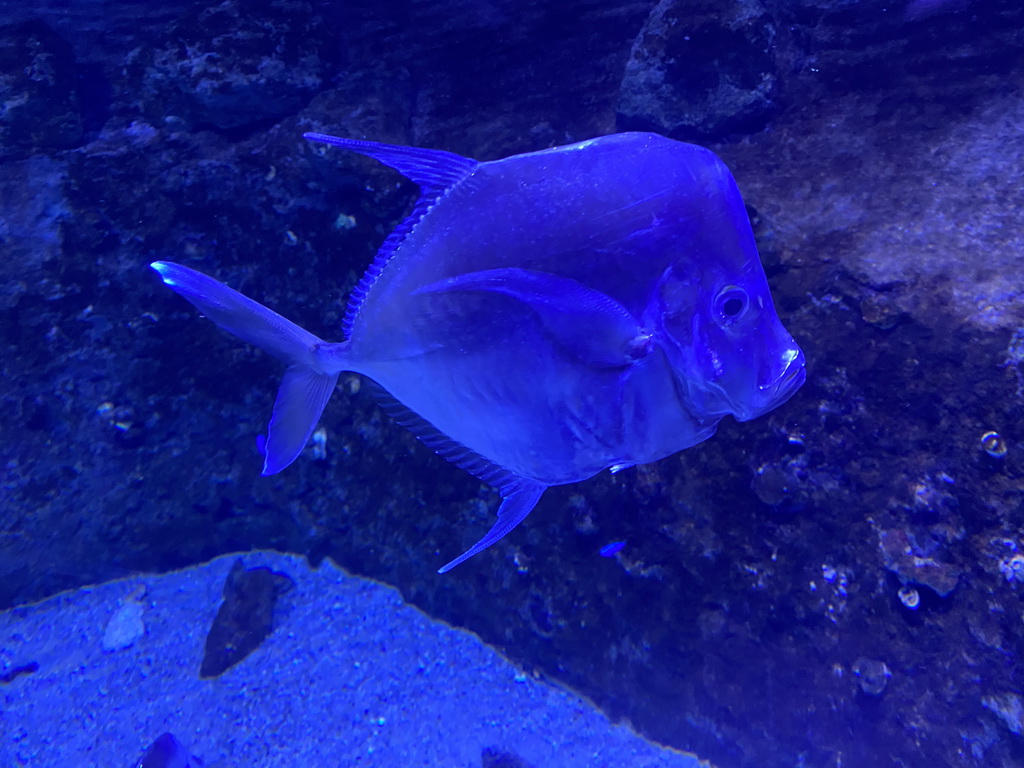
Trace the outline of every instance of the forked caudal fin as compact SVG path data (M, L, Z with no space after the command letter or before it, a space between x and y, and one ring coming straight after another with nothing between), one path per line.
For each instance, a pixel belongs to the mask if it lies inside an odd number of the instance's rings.
M347 348L345 344L328 344L278 314L208 276L179 264L157 261L150 265L165 283L223 329L283 360L288 366L279 389L263 449L265 459L262 475L271 475L284 469L294 461L307 443L345 366ZM519 524L535 506L546 486L499 471L491 480L500 484L503 498L496 521L487 534L460 556L438 570L444 573L497 542ZM324 369L324 360L329 360L329 370ZM329 348L329 355L322 354L324 347Z
M190 302L202 313L222 328L284 361L288 366L279 389L265 442L263 476L277 473L292 463L306 445L335 387L340 370L325 372L320 365L317 352L325 343L292 322L225 285L199 272L175 263L157 261L150 265L160 276L164 283Z

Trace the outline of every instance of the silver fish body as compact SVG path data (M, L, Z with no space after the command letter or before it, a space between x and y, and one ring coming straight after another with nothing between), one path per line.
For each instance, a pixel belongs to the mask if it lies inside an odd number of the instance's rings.
M329 344L205 275L167 261L153 264L165 282L226 329L284 359L288 366L268 432L264 473L276 472L294 460L309 438L341 371L354 371L372 378L394 398L396 416L436 451L499 488L504 500L492 530L443 572L501 538L529 513L546 487L583 480L603 470L656 461L710 437L723 415L751 420L787 400L805 379L804 355L777 317L739 190L725 165L709 150L648 134L628 133L483 163L445 153L309 134L308 138L366 154L393 166L419 184L424 193L412 214L388 240L350 300L343 343Z

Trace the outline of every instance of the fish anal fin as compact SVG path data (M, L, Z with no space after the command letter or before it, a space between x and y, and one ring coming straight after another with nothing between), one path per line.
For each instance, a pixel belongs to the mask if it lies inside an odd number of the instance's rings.
M522 479L517 484L503 492L503 499L495 522L487 533L469 549L439 569L438 573L442 575L500 540L522 522L533 509L547 487L540 484Z
M418 439L437 454L486 483L496 488L504 495L520 482L520 477L513 472L487 459L446 435L429 422L397 400L378 385L374 384L372 389L383 410L397 423L406 428Z
M374 385L373 390L382 407L396 422L410 430L413 435L436 453L500 491L503 498L496 521L486 535L464 553L441 568L437 573L445 573L469 558L497 542L520 523L534 507L547 486L524 478L478 454L460 443L448 437L427 421L395 399L378 385Z

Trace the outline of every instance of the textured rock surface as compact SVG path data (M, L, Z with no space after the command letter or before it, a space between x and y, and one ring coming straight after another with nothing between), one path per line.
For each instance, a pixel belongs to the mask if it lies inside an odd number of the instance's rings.
M128 68L126 112L137 102L144 117L154 122L176 119L189 127L239 128L291 115L306 104L336 70L337 40L323 16L302 0L262 0L240 4L229 0L217 4L196 6L161 34L155 45L142 47L132 55Z
M758 0L748 0L725 7L711 0L660 0L635 41L623 77L617 107L623 127L657 131L684 140L700 140L736 132L761 130L777 110L778 76L775 49L775 22Z
M62 149L77 145L82 137L82 125L74 64L70 45L43 23L29 22L0 29L0 159L24 156L35 151Z
M74 53L110 74L111 95L88 107L80 147L4 162L0 176L0 237L11 258L0 260L0 468L0 603L20 602L119 573L175 567L254 545L336 558L348 568L387 581L433 614L471 628L524 663L571 684L666 743L695 750L722 766L954 765L1015 766L1024 761L1012 709L1024 686L1021 632L1024 477L1024 308L1020 184L1024 13L1016 2L907 4L761 2L774 27L775 111L767 130L716 142L748 200L781 315L809 356L809 382L785 408L751 424L724 423L715 439L656 465L553 490L510 540L442 579L432 569L487 529L496 494L426 451L378 411L356 378L344 380L325 415L326 459L309 452L284 475L260 479L254 436L264 429L279 372L274 362L230 340L159 286L144 264L167 257L207 270L327 337L339 326L347 293L415 193L405 181L367 161L307 145L298 135L308 129L439 147L487 158L614 130L626 64L656 3L466 3L410 5L402 17L356 3L341 20L320 9L340 39L338 63L309 104L277 122L215 132L142 114L132 77L77 39ZM154 24L128 48L166 45L168 31ZM982 435L999 432L1006 452L987 453ZM602 545L627 540L614 560L597 556ZM111 15L112 30L128 29L124 16Z

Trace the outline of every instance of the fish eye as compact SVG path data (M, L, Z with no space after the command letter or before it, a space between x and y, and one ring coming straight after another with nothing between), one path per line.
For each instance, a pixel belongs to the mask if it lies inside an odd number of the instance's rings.
M736 321L744 314L749 304L748 294L741 288L733 284L722 289L718 294L714 303L715 314L721 319L728 322Z

